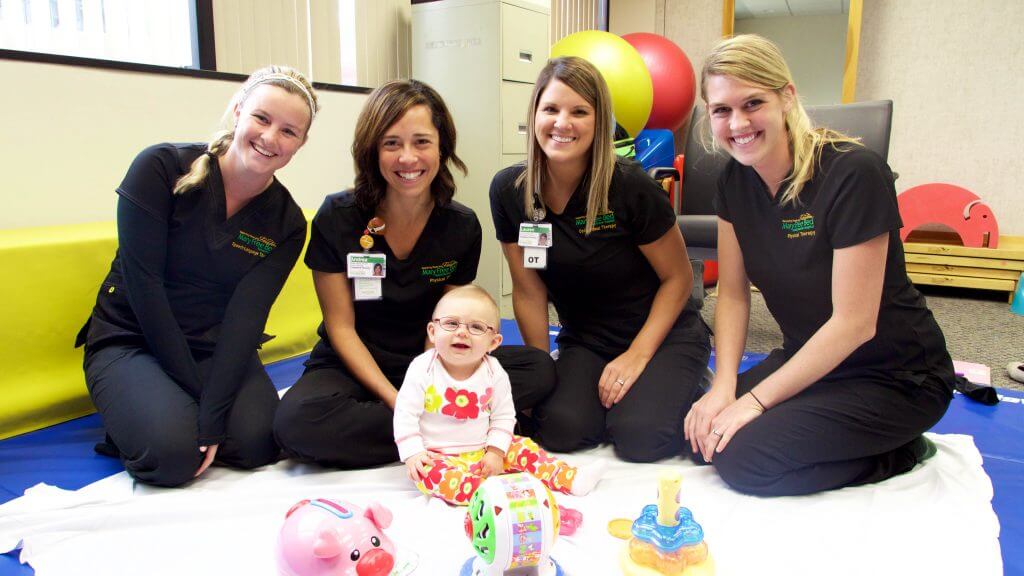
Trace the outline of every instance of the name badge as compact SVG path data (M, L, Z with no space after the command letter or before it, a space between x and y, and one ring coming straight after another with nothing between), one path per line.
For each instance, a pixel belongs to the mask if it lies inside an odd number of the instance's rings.
M382 253L349 253L347 256L347 276L350 278L382 278L386 277L386 255Z
M525 268L534 269L546 269L547 251L552 245L553 236L551 223L533 221L535 222L521 222L517 244L524 248L524 259L523 264Z
M546 269L547 255L547 248L528 247L523 249L524 255L524 267L530 269Z
M552 246L553 235L552 232L552 224L544 222L522 222L520 226L518 240L518 245L526 248L530 247L537 248L548 248Z
M358 277L353 279L353 298L355 301L376 300L382 299L382 288L381 279L378 277L370 278Z
M386 276L386 255L382 253L348 253L347 258L347 276L353 280L353 299L357 301L368 300L380 300L382 296L382 286L381 279Z

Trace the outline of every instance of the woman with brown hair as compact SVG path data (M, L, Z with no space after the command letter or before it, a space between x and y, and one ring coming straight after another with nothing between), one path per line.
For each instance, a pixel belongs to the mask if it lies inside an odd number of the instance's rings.
M610 441L624 460L647 462L683 454L682 419L701 392L699 384L709 356L708 333L697 312L687 304L693 280L685 246L666 194L637 164L615 158L611 101L604 79L592 64L575 56L550 60L540 74L530 102L527 162L499 172L492 181L490 196L495 227L511 272L515 315L527 344L547 350L548 300L553 302L563 328L558 337L557 384L553 393L535 410L536 439L550 450L568 452Z
M442 97L424 83L412 80L387 83L371 93L358 119L352 151L356 169L355 188L328 196L315 217L305 263L311 268L324 319L318 330L320 338L307 362L304 374L284 396L273 426L277 440L289 457L344 468L359 468L399 461L392 430L393 411L397 394L410 362L425 350L432 310L447 289L471 283L476 275L481 245L481 228L473 211L452 199L456 189L450 167L466 170L456 153L456 129ZM528 409L549 391L553 378L550 359L542 352L521 347L501 347L493 353L509 373L517 408ZM379 262L383 275L372 273Z

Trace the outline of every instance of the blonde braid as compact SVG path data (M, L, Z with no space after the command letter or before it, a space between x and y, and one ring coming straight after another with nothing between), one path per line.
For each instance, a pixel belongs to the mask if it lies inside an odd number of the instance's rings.
M193 161L188 172L178 179L173 190L173 194L178 195L203 185L211 170L211 162L226 153L233 139L233 131L224 130L215 134L214 139L208 144L206 152Z

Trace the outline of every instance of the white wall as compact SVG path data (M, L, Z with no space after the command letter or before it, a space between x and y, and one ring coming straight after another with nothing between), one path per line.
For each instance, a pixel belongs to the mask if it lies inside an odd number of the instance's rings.
M936 2L929 0L865 0L856 92L856 100L892 99L895 105L889 162L901 177L896 181L898 192L921 183L948 182L972 190L991 206L999 223L1001 234L1024 235L1024 214L1020 178L1024 171L1024 158L1015 139L1023 125L1018 98L1024 91L1024 44L1019 27L1024 20L1024 2L1011 1L963 2Z
M842 99L842 87L847 29L847 14L836 15L796 16L768 18L754 18L735 21L734 31L737 35L749 33L758 34L771 40L779 46L791 70L799 95L805 105L839 104Z
M0 94L3 131L0 146L4 177L0 182L0 229L114 220L115 190L134 156L145 146L162 141L205 141L217 128L226 104L238 86L236 82L0 59L0 76L9 80ZM278 176L304 208L317 208L325 195L352 184L354 174L349 151L356 117L367 96L360 94L320 91L323 110L312 129L309 142Z

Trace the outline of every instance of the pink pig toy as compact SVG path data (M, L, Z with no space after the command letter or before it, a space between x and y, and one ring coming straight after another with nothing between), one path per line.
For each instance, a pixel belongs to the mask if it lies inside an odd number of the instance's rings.
M279 573L288 576L388 576L395 564L395 551L393 542L381 531L392 523L392 513L379 503L372 503L364 510L347 502L319 498L299 501L287 513L279 535L277 552Z

